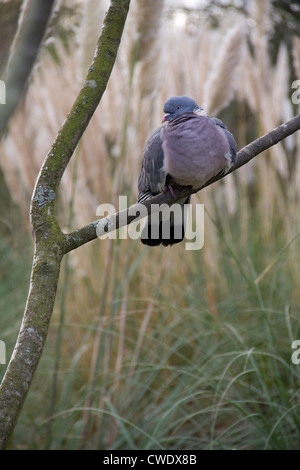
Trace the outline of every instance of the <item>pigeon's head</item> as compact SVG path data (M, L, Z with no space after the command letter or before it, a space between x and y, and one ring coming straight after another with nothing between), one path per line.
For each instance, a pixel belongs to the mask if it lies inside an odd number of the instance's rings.
M169 121L176 116L182 113L187 112L194 112L194 111L198 112L203 111L201 107L199 107L195 101L191 98L187 96L175 96L168 99L164 105L163 110L165 114L161 122Z

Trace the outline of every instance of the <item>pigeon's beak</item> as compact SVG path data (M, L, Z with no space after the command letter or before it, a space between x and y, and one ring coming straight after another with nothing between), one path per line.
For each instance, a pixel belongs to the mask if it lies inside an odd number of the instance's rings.
M163 122L167 121L170 114L171 113L166 113L163 117L161 122L163 123Z

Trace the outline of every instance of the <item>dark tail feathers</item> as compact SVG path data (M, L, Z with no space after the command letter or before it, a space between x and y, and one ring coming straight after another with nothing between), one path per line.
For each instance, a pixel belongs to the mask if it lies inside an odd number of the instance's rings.
M148 217L145 225L142 231L141 238L142 243L149 246L158 246L161 244L164 246L170 246L174 244L179 243L184 239L187 222L188 207L190 202L190 195L189 197L178 201L171 206Z

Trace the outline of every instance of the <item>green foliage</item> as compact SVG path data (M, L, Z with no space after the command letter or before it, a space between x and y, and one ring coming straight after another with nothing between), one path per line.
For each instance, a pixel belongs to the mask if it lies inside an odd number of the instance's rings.
M148 262L152 254L136 246L136 241L113 242L112 271L114 281L112 294L107 294L106 315L99 324L95 307L98 296L88 279L80 284L81 294L86 301L84 310L72 302L75 288L78 292L78 281L71 277L67 290L67 317L64 325L63 340L64 346L57 377L58 393L55 412L48 416L51 376L55 346L54 339L55 322L33 387L15 432L12 446L24 448L85 449L297 449L300 436L299 366L291 362L291 341L300 337L299 296L293 289L296 278L293 266L300 261L290 255L291 245L279 258L280 234L273 250L259 238L257 216L253 213L250 220L249 241L245 249L236 243L240 235L234 224L229 232L207 214L206 222L217 237L223 260L219 267L218 277L223 283L219 285L203 271L203 252L185 252L184 262L190 265L185 279L174 285L172 297L167 293L174 278L173 272L151 280L152 299L136 296L141 283L141 265ZM277 260L259 283L254 283L262 266L271 262ZM89 374L91 347L96 353L97 366L93 377ZM214 284L214 313L207 294L209 282ZM117 256L127 250L127 262L123 265ZM98 349L94 345L101 325L101 339ZM52 427L50 440L45 439L50 421ZM33 408L38 407L39 413L32 413ZM146 327L147 309L149 313Z
M0 339L5 342L6 348L6 361L7 363L12 353L20 325L24 309L29 285L29 281L31 261L31 241L25 229L20 226L19 233L12 237L0 235L0 309L1 313L0 318ZM0 379L2 379L5 369L5 365L0 365Z

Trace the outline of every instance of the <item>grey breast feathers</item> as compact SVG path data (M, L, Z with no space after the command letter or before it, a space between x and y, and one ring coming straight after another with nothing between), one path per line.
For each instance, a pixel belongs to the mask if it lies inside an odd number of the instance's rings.
M237 144L233 136L222 121L220 119L216 118L211 118L215 125L221 128L227 139L229 145L231 156L231 164L235 163L237 152L238 149Z

